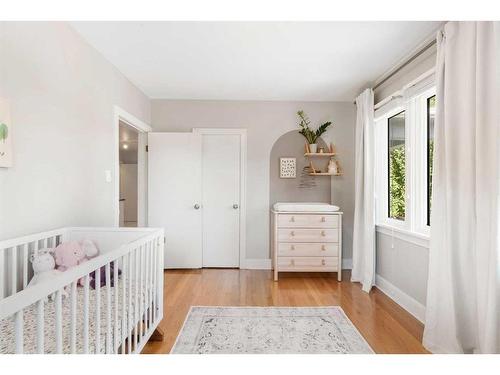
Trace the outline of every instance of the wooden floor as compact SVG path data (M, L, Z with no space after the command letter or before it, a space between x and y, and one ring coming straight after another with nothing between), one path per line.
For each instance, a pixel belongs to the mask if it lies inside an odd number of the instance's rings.
M163 342L148 342L142 353L169 353L181 328L190 307L194 305L207 306L329 306L336 305L341 306L347 315L376 353L427 353L421 344L423 325L384 294L375 288L368 294L363 292L359 284L349 282L349 272L343 272L344 281L337 283L336 274L280 274L280 282L273 282L272 271L224 269L204 269L202 270L170 270L165 272L164 309L164 318L160 325L166 335Z

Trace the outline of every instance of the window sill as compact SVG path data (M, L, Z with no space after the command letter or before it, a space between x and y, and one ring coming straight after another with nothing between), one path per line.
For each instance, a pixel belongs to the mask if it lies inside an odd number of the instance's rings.
M419 233L408 231L408 230L395 227L384 224L376 224L376 231L383 234L388 236L392 236L399 239L416 245L425 248L429 248L429 243L430 237L427 235Z

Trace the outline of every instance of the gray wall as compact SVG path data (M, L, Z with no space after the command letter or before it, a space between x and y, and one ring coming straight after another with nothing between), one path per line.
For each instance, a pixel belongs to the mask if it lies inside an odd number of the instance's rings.
M298 129L297 110L303 109L309 116L314 125L331 120L335 124L323 137L326 142L336 143L339 157L345 172L344 176L335 178L332 187L334 203L340 202L340 207L346 212L345 219L346 231L351 231L346 237L345 256L350 258L351 254L354 178L354 140L355 106L351 103L329 102L219 101L168 100L158 99L152 101L151 123L155 131L190 131L194 127L246 128L248 133L247 168L247 259L269 259L269 222L270 156L272 147L278 138L285 133Z
M420 303L425 305L427 290L428 264L429 252L428 248L422 247L410 242L387 235L379 232L377 236L376 246L377 254L376 274L381 276L387 281ZM434 46L421 55L414 61L399 72L375 91L375 102L378 102L395 92L435 66L436 54L436 47Z
M405 293L425 306L426 301L427 287L428 265L429 252L428 248L419 246L413 243L378 232L376 240L377 251L376 268L376 273Z
M271 151L270 162L270 190L269 192L270 206L277 202L316 202L331 203L331 178L327 176L310 176L307 172L303 173L303 168L309 165L309 159L304 156L304 150L305 138L296 130L283 134L275 143ZM297 177L292 179L290 178L280 178L280 157L295 157L297 165ZM323 170L328 162L329 158L314 158L313 162L315 167ZM326 143L322 139L318 140L318 147L327 147Z
M105 170L113 171L115 152L113 118L113 106L117 105L144 121L149 123L150 111L150 100L100 54L83 40L68 24L60 22L0 22L0 96L10 102L12 127L14 164L12 168L0 168L0 240L17 236L64 226L108 226L114 224L114 184L105 181Z

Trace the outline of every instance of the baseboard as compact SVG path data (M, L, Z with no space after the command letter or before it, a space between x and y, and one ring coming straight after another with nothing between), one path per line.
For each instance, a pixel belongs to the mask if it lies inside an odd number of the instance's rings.
M425 306L410 296L405 293L385 279L381 275L376 275L376 279L375 286L395 302L421 322L424 323L425 321Z
M342 259L342 269L344 270L348 269L351 270L352 268L352 259L350 258L346 259Z
M272 264L271 259L245 259L244 264L239 268L244 269L251 269L264 270L268 270L272 269Z
M243 264L240 268L243 269L253 269L268 270L272 269L272 264L271 259L246 259ZM342 269L352 269L352 259L348 258L350 259L343 259L342 262Z

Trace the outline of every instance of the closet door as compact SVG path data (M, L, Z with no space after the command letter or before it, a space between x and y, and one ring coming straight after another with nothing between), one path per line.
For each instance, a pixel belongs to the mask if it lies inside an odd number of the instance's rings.
M202 175L203 197L203 267L239 267L240 235L239 231L240 211L240 135L202 134Z
M166 240L165 247L165 268L202 268L201 185L201 135L192 133L160 133L150 132L148 138L148 227L164 227Z

